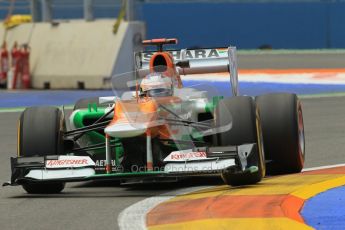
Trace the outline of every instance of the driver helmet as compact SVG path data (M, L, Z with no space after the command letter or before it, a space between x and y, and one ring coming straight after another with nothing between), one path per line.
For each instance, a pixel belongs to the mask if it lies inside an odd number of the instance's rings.
M141 82L140 87L141 94L150 97L161 97L172 96L173 94L173 83L171 78L167 76L164 76L163 73L158 73L154 72L156 73L151 73L146 76Z

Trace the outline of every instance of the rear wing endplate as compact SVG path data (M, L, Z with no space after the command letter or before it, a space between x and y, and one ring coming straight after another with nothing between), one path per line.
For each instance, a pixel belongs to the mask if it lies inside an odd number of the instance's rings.
M188 61L189 63L188 67L176 67L178 72L180 75L199 74L216 73L229 72L232 91L232 95L236 96L239 94L238 85L237 59L236 52L236 47L229 47L227 48L194 49L169 50L173 57L175 64L184 61ZM155 52L149 51L135 53L135 58L136 68L138 71L140 77L144 77L149 71L149 63L150 59Z

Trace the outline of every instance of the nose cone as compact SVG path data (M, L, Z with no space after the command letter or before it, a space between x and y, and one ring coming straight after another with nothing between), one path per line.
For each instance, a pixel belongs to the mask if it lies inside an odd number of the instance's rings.
M157 110L158 106L154 100L149 99L137 102L136 100L126 101L121 101L116 103L115 107L114 116L112 122L104 129L105 133L112 137L117 137L122 138L138 136L144 134L149 127L156 126L157 114Z
M133 137L141 135L145 133L147 128L147 125L142 123L125 123L117 122L112 124L111 124L104 129L105 133L112 137L124 138Z

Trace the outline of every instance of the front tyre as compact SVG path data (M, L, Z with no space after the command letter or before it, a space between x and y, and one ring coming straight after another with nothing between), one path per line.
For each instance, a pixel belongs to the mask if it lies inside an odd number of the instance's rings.
M223 99L216 108L215 112L216 122L223 124L232 121L232 128L228 131L219 133L217 139L218 145L222 146L235 145L241 145L245 144L256 143L256 146L253 152L255 152L247 159L248 167L254 167L258 169L254 172L235 173L231 171L226 171L222 173L222 178L226 184L233 186L253 184L258 183L265 175L265 165L262 134L261 129L260 116L254 101L251 97L242 96ZM230 115L232 119L228 119Z
M32 107L24 110L20 117L18 128L18 156L22 157L56 155L61 155L63 152L63 131L65 126L63 114L58 108L50 107ZM26 192L30 194L48 194L61 192L64 188L64 182L55 182L53 183L32 183L24 184L23 187Z
M23 188L27 193L32 194L55 194L59 193L64 189L65 185L65 183L59 183L53 182L55 183L44 183L30 184L26 184L22 185Z

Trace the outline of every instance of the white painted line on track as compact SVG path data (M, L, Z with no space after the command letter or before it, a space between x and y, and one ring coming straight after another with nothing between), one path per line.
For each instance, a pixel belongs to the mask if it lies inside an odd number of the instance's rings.
M31 107L33 106L29 106L27 107L21 107L5 108L0 108L0 113L12 113L23 112L26 108ZM73 109L73 105L68 105L64 106L64 108L69 110ZM62 108L62 106L52 105L48 105L51 106L59 108Z
M25 108L23 107L19 107L17 108L0 108L0 113L8 113L17 112L21 112L25 110Z
M312 85L345 85L345 72L335 73L323 73L318 71L310 73L295 73L291 72L283 73L265 73L261 72L253 73L239 73L239 83L264 83L275 84ZM219 73L217 74L204 74L186 75L183 77L183 81L200 82L229 82L229 77L228 73Z
M307 168L303 169L302 172L312 171L315 170L327 169L339 167L345 166L345 163L341 164L336 164L332 165L322 166Z
M175 197L175 196L193 192L204 189L209 188L214 186L198 186L194 187L179 189L158 195L153 197L147 198L132 205L128 207L121 212L118 217L118 224L120 229L147 229L146 224L146 216L149 211L159 204Z
M337 93L328 93L312 94L299 94L298 97L302 99L311 99L324 98L339 97L343 97L345 96L345 92L341 92Z

